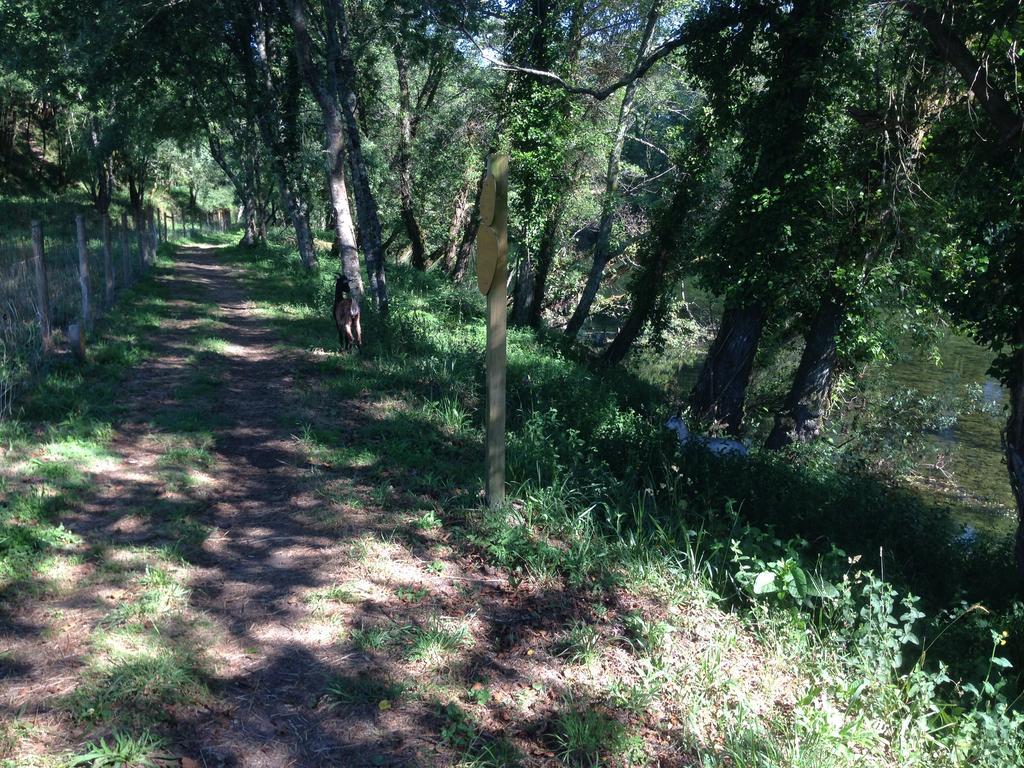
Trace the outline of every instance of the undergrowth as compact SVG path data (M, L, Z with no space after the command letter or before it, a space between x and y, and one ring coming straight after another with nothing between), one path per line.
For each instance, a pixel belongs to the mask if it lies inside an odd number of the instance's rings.
M362 439L369 456L360 466L399 477L406 491L438 498L445 522L463 542L517 581L566 585L598 603L613 591L648 597L668 610L660 616L628 613L615 633L583 623L566 626L554 652L585 671L609 647L625 648L634 660L629 674L563 707L550 728L549 748L566 765L642 764L649 758L629 730L641 712L670 705L686 744L705 766L1024 765L1020 687L1014 663L1023 659L1024 608L1008 599L1012 577L1007 541L983 540L970 550L957 546L949 513L869 472L835 464L824 449L730 459L680 449L662 425L669 411L659 392L622 369L606 369L550 339L513 328L509 334L509 504L500 510L479 509L484 330L481 298L434 274L394 269L389 317L365 307L365 347L361 356L324 355L323 372L355 373L325 385L338 399L372 391L394 398L392 409ZM283 262L284 248L234 254L265 319L292 343L321 354L332 339L324 329L333 289L329 269L311 275ZM768 705L754 693L760 683L730 677L729 658L757 653L762 668L793 670L786 707ZM698 659L685 659L674 643L688 611L699 611L698 629L714 634L710 649ZM489 764L470 721L449 708L449 742L463 745L467 764ZM355 643L367 649L401 646L410 630L377 625L356 630ZM329 432L308 435L324 460L350 461ZM445 634L445 647L461 642Z

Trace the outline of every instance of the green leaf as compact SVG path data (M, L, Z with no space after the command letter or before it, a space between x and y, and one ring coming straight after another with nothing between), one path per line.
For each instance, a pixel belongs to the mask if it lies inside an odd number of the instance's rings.
M775 588L776 575L768 571L759 573L754 582L753 593L759 595L774 592Z

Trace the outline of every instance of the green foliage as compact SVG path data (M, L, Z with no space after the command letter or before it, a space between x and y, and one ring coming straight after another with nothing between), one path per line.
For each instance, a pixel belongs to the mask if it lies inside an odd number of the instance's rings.
M404 685L385 679L367 675L354 677L350 676L333 678L328 684L326 691L331 700L331 706L337 706L385 709L390 708L396 704L406 691Z
M441 730L441 741L458 755L457 765L461 768L513 768L521 764L521 758L516 749L506 740L487 737L469 714L453 702L441 708L440 715L443 719Z
M630 765L643 765L646 758L643 742L629 736L624 726L605 712L595 708L582 709L570 701L566 710L559 714L556 723L556 729L552 737L561 763L572 766L596 767L609 762Z
M85 751L72 758L65 764L70 768L79 766L93 768L156 768L163 761L171 758L165 751L167 744L166 740L143 730L138 736L115 731L108 742L106 738L101 738L98 743L92 741L85 747Z
M473 641L468 627L465 623L432 615L424 626L412 626L403 634L406 645L405 654L409 660L425 662L430 665L436 665L447 662L458 651L471 645Z
M586 665L592 665L600 658L601 650L601 637L596 628L583 622L575 622L556 644L556 652L570 664Z

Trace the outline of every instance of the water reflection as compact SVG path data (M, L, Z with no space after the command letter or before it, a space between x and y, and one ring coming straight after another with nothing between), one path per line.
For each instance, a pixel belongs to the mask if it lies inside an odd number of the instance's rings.
M892 382L898 386L917 390L924 395L954 395L955 411L948 415L957 417L952 425L928 437L941 458L937 466L921 466L921 473L940 484L955 483L961 492L963 502L955 512L966 524L1009 532L1013 525L1014 503L1001 450L1001 430L1004 423L1008 396L1001 384L987 374L993 358L990 352L964 337L948 334L938 346L940 360L938 364L922 351L911 352L891 367Z

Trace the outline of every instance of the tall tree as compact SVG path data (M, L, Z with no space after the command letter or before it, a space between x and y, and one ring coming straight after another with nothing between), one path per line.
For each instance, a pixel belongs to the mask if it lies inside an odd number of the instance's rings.
M747 387L761 336L774 310L799 286L801 248L809 237L803 212L819 193L812 172L817 148L813 141L819 127L814 118L814 102L827 97L839 51L849 45L843 24L850 4L812 0L799 0L784 4L740 3L728 6L712 6L690 26L692 46L686 50L690 65L705 85L711 103L720 116L719 124L737 135L736 159L730 177L730 195L707 242L713 257L701 263L703 280L724 296L725 307L720 326L690 398L690 411L699 421L720 424L736 435L741 429ZM764 79L763 87L743 80L755 71Z
M371 289L377 308L386 315L388 308L388 298L380 220L377 202L370 184L369 172L363 149L362 132L359 121L358 77L352 52L351 37L347 10L344 0L325 0L326 32L328 44L339 53L334 61L337 89L345 124L349 163L352 176L360 241L363 249Z
M608 155L597 235L593 251L593 261L581 297L564 331L569 338L575 339L587 317L600 288L605 269L611 257L611 238L614 219L618 204L618 192L620 183L622 154L626 138L635 121L634 111L639 78L628 83L623 90L613 141ZM653 0L650 4L637 48L634 65L638 65L648 56L663 4L661 0ZM633 311L627 325L632 327L638 325Z
M363 291L357 246L352 220L345 174L346 156L342 110L338 99L337 72L332 63L339 54L335 36L328 34L323 64L314 60L313 46L304 0L289 0L295 39L296 56L306 82L320 107L323 117L325 141L325 161L328 185L332 205L335 236L340 252L342 270L349 282L353 300L358 308Z
M898 0L898 4L929 39L932 56L954 72L961 85L956 95L960 110L947 110L941 135L934 140L928 172L933 181L931 194L943 195L954 234L942 270L947 305L965 329L997 355L991 369L1009 390L1009 410L1003 434L1003 446L1010 483L1016 501L1018 518L1015 550L1020 588L1024 592L1024 210L1020 209L1024 193L1024 105L1018 83L1016 47L1024 28L1018 5L985 1L956 3L956 14L946 13L946 6Z

